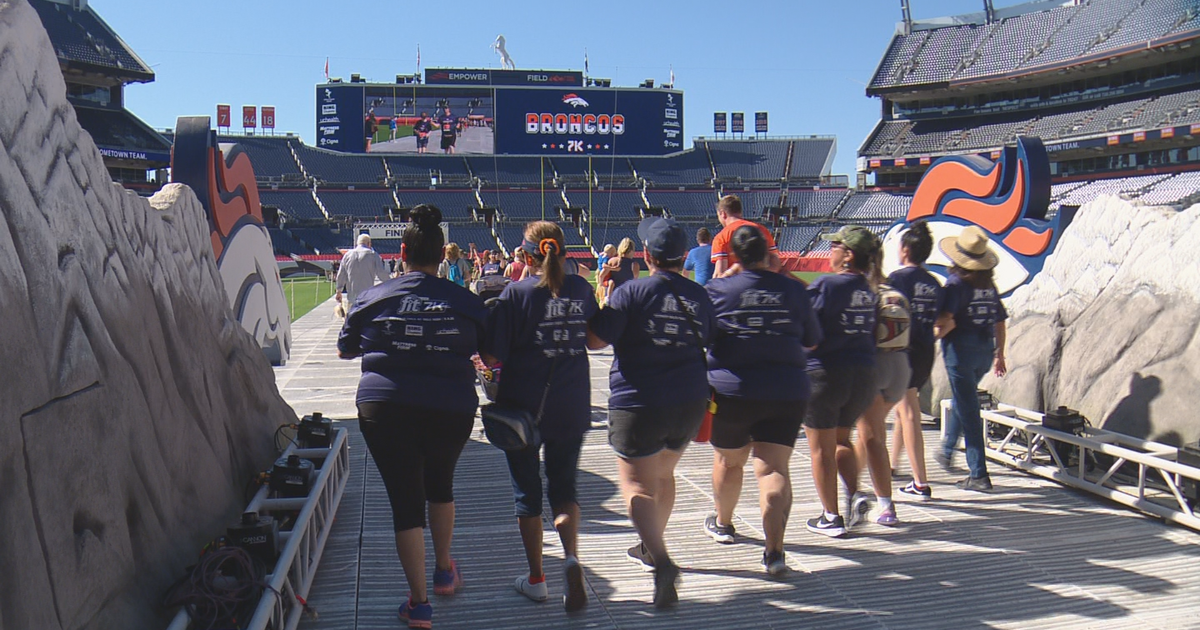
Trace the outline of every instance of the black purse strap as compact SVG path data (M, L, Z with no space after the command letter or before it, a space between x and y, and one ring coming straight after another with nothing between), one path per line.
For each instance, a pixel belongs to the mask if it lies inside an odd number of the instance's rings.
M555 357L552 362L537 413L534 419L535 426L541 423L545 406L551 386L553 374L561 356L561 343L555 343Z
M673 285L669 276L669 272L662 272L667 287L678 303L689 323L696 338L702 362L707 370L707 352L706 347L702 333L698 323Z

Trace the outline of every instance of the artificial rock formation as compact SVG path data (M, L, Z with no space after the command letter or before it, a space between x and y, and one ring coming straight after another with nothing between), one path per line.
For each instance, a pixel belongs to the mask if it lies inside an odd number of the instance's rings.
M36 13L22 0L0 2L0 278L0 429L0 587L0 630L163 627L170 616L157 605L165 589L195 558L200 546L236 517L249 474L270 464L272 428L296 418L277 393L272 372L259 347L232 316L214 259L206 216L190 189L172 184L148 202L112 183L92 139L77 125L54 52Z
M1041 273L1006 302L1009 310L1008 375L1004 378L986 377L981 385L1004 402L1038 410L1064 405L1079 410L1096 426L1134 436L1168 443L1195 442L1200 436L1196 412L1200 392L1200 205L1186 210L1135 206L1119 198L1104 196L1082 207Z

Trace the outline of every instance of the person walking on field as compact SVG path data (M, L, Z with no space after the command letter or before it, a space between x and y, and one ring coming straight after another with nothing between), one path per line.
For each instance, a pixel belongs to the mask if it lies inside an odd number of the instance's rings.
M462 575L450 552L455 516L453 485L456 462L472 431L477 403L473 360L483 336L486 310L480 297L435 275L444 240L438 208L423 205L412 209L410 227L404 232L402 256L405 275L364 291L351 309L336 345L340 359L362 358L362 373L356 396L361 432L382 479L391 505L397 551L411 593L398 612L399 618L411 628L431 628L433 610L427 594L424 533L427 506L435 561L433 577L435 595L452 596L462 584Z
M565 238L560 227L554 222L538 221L527 224L520 249L528 261L529 277L504 288L488 318L486 341L480 357L489 365L504 365L495 401L542 417L538 427L543 444L505 453L514 491L515 510L529 571L515 580L515 590L533 601L542 602L550 597L543 568L543 491L541 466L544 458L546 490L564 555L564 608L571 613L588 605L582 567L578 559L578 531L580 516L576 487L578 461L585 432L591 427L590 382L586 345L587 322L598 310L590 283L582 276L565 273Z
M713 276L713 265L711 259L711 237L708 229L701 227L696 234L697 246L689 250L684 266L685 271L691 271L694 275L693 279L702 286L706 285Z
M346 295L347 307L348 312L359 294L373 286L376 280L386 282L389 278L384 261L371 247L371 237L366 234L359 234L357 241L357 246L345 254L340 262L335 285L335 301L342 302L343 291Z
M647 218L637 229L644 246L651 276L628 281L613 291L604 309L590 321L589 349L614 346L614 358L610 372L609 443L617 455L621 490L630 517L641 541L627 552L629 557L654 573L654 606L662 608L678 602L676 586L680 571L669 556L663 535L675 501L674 470L689 442L697 435L706 411L708 396L704 347L713 327L712 308L704 289L680 276L687 248L687 235L677 223L669 219Z
M730 254L730 238L735 230L746 225L753 226L761 231L768 245L767 269L771 271L780 271L782 267L782 260L779 256L777 247L773 237L765 226L742 218L743 208L740 198L732 194L721 197L716 207L717 217L723 228L712 241L711 252L711 260L713 267L712 277L716 278L735 274L741 271L742 267L736 257Z
M712 423L714 513L704 520L703 531L720 544L736 542L732 519L741 490L744 466L751 457L758 486L764 536L763 568L776 577L788 572L783 540L793 499L789 463L804 417L810 391L805 348L817 346L821 339L821 331L804 285L768 269L768 245L760 231L751 225L737 228L730 239L731 249L743 266L741 274L711 280L707 286L719 323L710 349L708 379L715 392L716 411Z

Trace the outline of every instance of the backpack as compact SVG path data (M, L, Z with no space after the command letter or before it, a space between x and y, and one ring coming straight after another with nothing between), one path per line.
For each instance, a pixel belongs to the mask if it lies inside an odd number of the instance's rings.
M458 259L448 266L447 278L451 281L460 286L465 286L465 278L462 270Z
M879 298L877 309L876 326L877 349L895 349L908 348L909 342L911 317L909 303L906 297L899 291L887 284L883 284L878 288Z

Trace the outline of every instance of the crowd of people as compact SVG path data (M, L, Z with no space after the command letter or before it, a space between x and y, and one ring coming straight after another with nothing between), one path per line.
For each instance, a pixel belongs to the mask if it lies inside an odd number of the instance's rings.
M773 577L789 572L783 541L793 500L790 459L801 430L805 433L821 512L805 523L812 533L840 538L872 513L880 525L898 525L884 418L898 404L895 441L906 447L915 478L900 491L920 500L932 497L924 466L916 393L931 376L935 342L940 338L955 404L937 460L948 469L960 433L965 437L969 474L958 487L989 491L976 388L987 369L1004 374L1004 310L990 275L997 262L982 231L972 227L935 245L954 263L945 287L922 266L935 247L929 228L919 222L904 232L899 270L882 277L882 243L869 229L852 225L821 237L831 241L830 272L807 284L785 271L769 230L742 218L739 199L726 195L716 207L723 228L709 244L706 231L695 236L698 247L710 247L706 266L689 253L692 238L672 219L648 218L637 229L644 256L637 260L633 240L619 244L598 267L598 290L568 266L563 232L554 222L530 222L515 255L525 267L490 306L456 280L454 270L463 254L445 244L437 207L415 207L401 253L405 273L357 295L338 340L339 357L363 359L357 402L362 432L391 500L398 553L411 592L398 614L411 628L431 628L422 528L428 523L434 548L433 593L452 596L463 577L450 552L454 521L453 470L472 428L476 409L475 360L502 368L495 403L536 414L540 441L505 453L517 525L529 568L513 582L517 592L538 603L551 597L543 562L543 501L548 502L565 558L562 581L563 605L571 613L589 604L578 547L580 511L576 482L581 445L592 422L588 352L612 346L613 358L609 376L608 441L617 459L621 494L639 541L625 553L653 575L653 605L666 608L678 602L679 570L663 537L675 501L675 466L702 429L712 436L714 505L701 530L719 544L739 540L733 521L746 464L753 464L764 534L762 566ZM861 468L868 469L874 496L859 490ZM504 262L489 255L481 264L494 272Z

